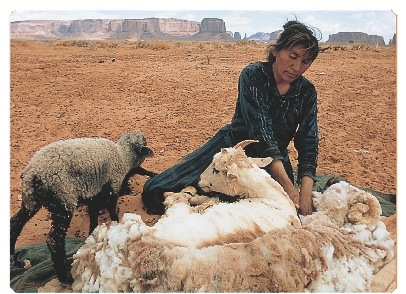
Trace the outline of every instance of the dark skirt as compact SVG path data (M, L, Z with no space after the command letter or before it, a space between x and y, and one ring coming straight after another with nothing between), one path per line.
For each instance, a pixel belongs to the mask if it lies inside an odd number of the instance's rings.
M233 142L230 142L228 136L228 126L225 126L217 132L215 136L202 146L184 157L176 164L158 175L151 178L145 183L142 194L142 198L143 202L146 207L149 214L163 214L164 210L163 203L164 200L163 195L164 192L178 192L188 186L193 186L199 190L198 183L200 176L211 163L214 155L219 152L222 148L226 148L234 146Z
M191 153L182 158L178 163L159 174L147 180L143 188L142 197L143 202L147 209L147 214L164 214L163 200L164 201L163 192L178 192L186 187L191 186L195 187L200 195L205 193L197 186L201 175L211 163L215 154L221 151L221 148L226 148L235 146L239 142L235 142L230 130L229 124L219 130L216 135L202 146ZM285 158L284 163L285 169L293 183L293 172L286 149L284 153Z

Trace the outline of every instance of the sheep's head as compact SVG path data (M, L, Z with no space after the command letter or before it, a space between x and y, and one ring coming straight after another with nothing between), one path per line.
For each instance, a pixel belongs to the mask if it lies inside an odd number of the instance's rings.
M238 183L242 169L249 169L254 167L254 165L261 167L267 166L272 160L272 158L248 158L245 154L243 148L249 144L258 141L254 140L247 140L242 142L231 148L222 148L221 151L213 156L213 161L204 172L200 176L199 186L206 192L214 191L226 194L232 196L245 196L243 187Z
M150 157L154 155L154 153L151 149L146 146L147 144L146 140L143 135L139 132L127 132L117 141L117 145L128 155L126 156L132 155L136 155L133 160L135 160L133 164L135 167L142 163L146 157Z

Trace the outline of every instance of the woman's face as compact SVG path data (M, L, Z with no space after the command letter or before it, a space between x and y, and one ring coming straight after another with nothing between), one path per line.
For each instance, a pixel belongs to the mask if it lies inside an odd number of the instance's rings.
M289 49L283 49L279 51L274 51L273 54L276 58L276 60L273 66L275 79L279 83L291 83L306 71L310 66L313 63L307 50L302 47L298 45L293 47Z

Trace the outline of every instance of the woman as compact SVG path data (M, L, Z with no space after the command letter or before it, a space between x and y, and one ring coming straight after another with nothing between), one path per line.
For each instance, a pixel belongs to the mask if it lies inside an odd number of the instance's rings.
M147 181L142 194L142 198L149 214L162 214L164 210L163 203L164 199L162 194L166 191L179 191L187 186L195 186L201 192L197 185L200 175L212 161L213 155L223 148L231 147L244 140L251 139L260 141L245 147L245 153L251 157L272 157L273 161L265 168L276 181L280 183L291 199L299 208L299 214L308 215L312 213L312 188L317 165L318 147L317 102L317 95L314 85L302 75L311 65L319 53L318 40L313 29L297 21L288 21L274 44L269 46L267 62L256 62L245 67L240 74L236 107L231 123L220 129L218 133L204 145L182 159L179 163ZM293 138L295 147L298 152L298 176L297 180L300 187L300 193L295 187L292 167L289 159L287 147Z

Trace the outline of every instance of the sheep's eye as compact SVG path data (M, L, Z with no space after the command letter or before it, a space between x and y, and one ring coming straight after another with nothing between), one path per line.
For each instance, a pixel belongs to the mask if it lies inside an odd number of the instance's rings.
M213 174L218 174L219 172L220 171L215 168L213 168Z

